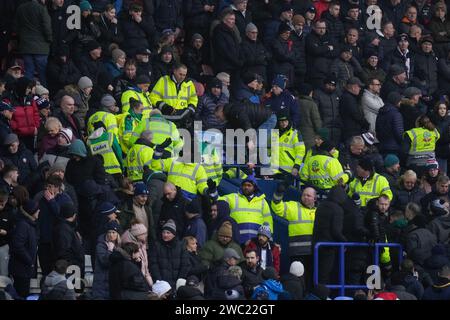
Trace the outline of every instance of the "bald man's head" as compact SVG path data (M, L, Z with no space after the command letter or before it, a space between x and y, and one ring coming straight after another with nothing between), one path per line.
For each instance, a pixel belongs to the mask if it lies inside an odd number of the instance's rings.
M309 208L313 208L315 206L316 196L317 194L314 188L308 187L303 192L301 198L302 204Z
M175 198L177 194L177 190L175 185L174 184L170 182L166 182L163 187L164 197L168 199L169 201L173 201Z

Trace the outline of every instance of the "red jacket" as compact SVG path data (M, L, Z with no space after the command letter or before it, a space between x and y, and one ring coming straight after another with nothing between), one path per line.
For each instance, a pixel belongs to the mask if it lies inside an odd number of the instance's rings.
M279 275L280 269L280 253L281 253L279 245L274 243L275 242L269 242L270 249L269 250L271 251L272 255L273 266ZM257 238L254 238L248 241L247 242L245 248L243 252L245 257L246 252L251 249L255 250L258 254L258 256L261 256L261 247L259 246Z
M38 108L35 100L27 100L20 105L14 105L15 110L11 122L11 127L13 131L19 136L25 137L26 136L33 136L35 132L35 129L39 127L40 123L40 118Z

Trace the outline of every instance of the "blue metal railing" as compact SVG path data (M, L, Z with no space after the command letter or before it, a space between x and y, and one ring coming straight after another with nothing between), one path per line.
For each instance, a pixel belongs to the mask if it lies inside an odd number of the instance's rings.
M380 248L389 247L394 247L399 248L399 263L401 263L403 256L403 249L401 245L397 243L377 243L373 244L369 243L349 242L320 242L315 244L314 251L314 285L318 285L319 273L318 267L319 265L319 247L339 247L339 284L335 285L331 284L325 284L328 288L333 289L339 289L341 297L345 295L345 289L365 289L368 287L365 285L345 285L345 247L373 247L374 251L374 265L379 265L379 255Z

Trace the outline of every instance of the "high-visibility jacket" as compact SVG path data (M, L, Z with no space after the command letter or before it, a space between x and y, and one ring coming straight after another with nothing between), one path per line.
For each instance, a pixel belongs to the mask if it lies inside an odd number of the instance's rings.
M127 173L127 177L134 182L142 180L143 176L144 166L151 168L154 151L152 148L146 145L137 143L132 146L128 151L126 158L124 162L124 166Z
M440 137L440 135L437 129L433 131L420 127L418 128L414 128L405 132L411 140L411 144L410 149L408 153L411 156L424 156L429 155L434 158L434 154L436 142Z
M92 155L101 155L103 158L105 171L109 174L122 174L122 155L120 147L114 135L106 131L94 131L91 135L87 140L87 145ZM104 132L100 135L97 133Z
M177 88L178 86L174 81L171 76L167 75L160 78L154 87L150 95L151 102L153 106L156 106L158 102L162 101L173 107L174 109L179 110L187 108L189 104L190 105L197 106L198 100L194 83L190 80L186 80L179 84L179 89Z
M175 156L179 153L183 146L183 141L180 136L179 132L176 126L173 122L167 120L159 114L150 116L150 118L146 118L142 121L139 124L133 131L130 140L130 144L134 144L137 139L139 139L141 133L147 130L151 131L153 134L152 143L156 145L162 144L167 138L171 138L172 144L165 149L170 152Z
M228 168L224 173L224 177L231 179L245 179L249 176L242 170L239 170L239 172L237 168Z
M306 163L309 158L313 155L313 149L317 150L317 148L318 147L314 146L313 147L307 150L306 154L303 159L303 162ZM331 156L336 159L339 159L339 150L335 149L335 150Z
M150 93L148 92L143 92L138 88L130 88L124 92L123 93L121 97L122 111L122 113L128 113L128 112L130 108L130 101L129 103L130 98L133 98L139 101L143 104L144 108L144 109L143 113L148 114L149 114L152 109L152 104L150 98Z
M389 183L385 177L375 172L370 178L366 180L364 185L359 178L355 178L350 184L348 193L350 197L355 193L359 193L361 201L361 206L364 207L367 205L368 201L374 198L378 198L379 196L384 195L388 196L391 201L393 198L393 194L390 188Z
M270 209L264 194L260 195L256 195L249 201L247 197L240 193L232 193L219 198L228 203L230 208L230 216L236 221L239 226L240 238L240 243L242 244L256 236L260 227L264 222L268 222L273 234L273 220Z
M391 260L390 251L390 247L383 247L382 250L380 257L380 262L385 265L390 264ZM388 240L386 235L385 239L385 243L388 243Z
M172 183L182 189L183 193L188 199L192 199L196 197L198 192L200 194L205 194L208 187L207 184L207 177L204 167L199 163L185 163L178 161L174 158L167 159L152 159L152 167L154 170L166 172L168 175L167 181Z
M325 155L317 154L309 157L300 172L300 178L305 182L310 184L319 189L323 190L327 190L338 184L339 179L342 179L344 184L349 180L349 176L344 172L342 166L338 160L332 157Z
M134 129L138 126L141 121L145 120L148 116L144 115L140 116L133 114L129 111L129 114L122 114L118 119L119 142L123 152L127 153L129 149L132 145L130 141Z
M305 145L303 141L299 138L299 134L297 130L291 128L279 136L278 134L275 138L278 142L278 147L276 144L272 146L271 153L271 164L274 169L278 172L278 168L290 173L295 164L299 169L305 155Z
M271 205L273 212L282 218L288 221L289 249L289 256L306 255L312 255L312 239L315 216L316 208L310 208L306 207L299 202L291 201L286 202L282 201L276 202L272 200Z
M202 164L205 170L208 179L212 179L218 186L222 178L223 172L222 164L218 155L214 153L213 155L202 155Z
M89 120L88 118L87 128L89 136L94 130L94 128L93 124L97 122L102 122L105 126L107 131L114 134L117 138L119 137L118 132L118 130L117 119L115 115L109 112L103 111L99 111L90 116Z

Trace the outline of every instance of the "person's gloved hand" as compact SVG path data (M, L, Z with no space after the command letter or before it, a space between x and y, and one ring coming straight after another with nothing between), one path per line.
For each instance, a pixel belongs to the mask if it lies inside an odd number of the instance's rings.
M273 196L273 199L276 201L281 201L283 198L287 188L285 183L279 183L275 192Z
M163 143L156 146L155 149L153 158L156 159L160 159L162 156L165 149L172 144L172 142L171 138L166 138L164 142Z
M172 115L175 109L171 106L167 104L164 104L161 108L161 113L164 115Z
M218 193L217 186L216 182L211 179L208 179L207 182L208 187L208 191L209 197L213 200L217 200L218 196Z

